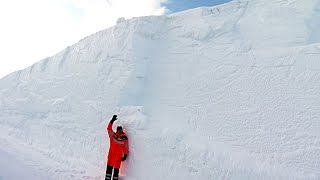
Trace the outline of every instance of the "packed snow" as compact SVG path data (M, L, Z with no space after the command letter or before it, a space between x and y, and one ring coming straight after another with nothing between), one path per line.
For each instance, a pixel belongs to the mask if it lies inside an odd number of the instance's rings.
M105 128L112 115L118 114L119 118L115 125L122 124L129 138L130 153L121 173L125 180L202 179L320 179L320 0L236 0L223 5L207 8L198 8L170 15L142 17L119 21L116 26L94 34L69 47L52 57L43 60L26 69L11 74L0 80L0 173L0 177L19 179L21 174L28 179L105 179L105 162L109 144Z

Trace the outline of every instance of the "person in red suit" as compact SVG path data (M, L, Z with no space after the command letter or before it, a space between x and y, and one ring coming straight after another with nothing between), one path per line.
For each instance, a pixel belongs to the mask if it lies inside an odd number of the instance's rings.
M107 160L106 165L107 165L106 174L105 180L118 180L120 166L122 161L125 161L127 157L129 152L128 143L128 139L121 126L117 126L117 130L115 133L112 129L113 124L117 119L117 115L114 115L108 125L106 130L109 136L110 142L110 146ZM112 175L112 170L113 172L113 178Z

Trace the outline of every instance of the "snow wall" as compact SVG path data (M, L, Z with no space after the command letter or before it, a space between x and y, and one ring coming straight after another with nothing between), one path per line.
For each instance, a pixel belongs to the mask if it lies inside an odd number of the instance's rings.
M92 35L69 47L52 57L43 60L26 69L11 74L0 80L0 148L36 169L48 179L104 179L106 153L109 146L105 127L113 114L118 114L119 120L116 124L122 124L130 139L130 157L124 165L126 180L203 179L320 179L320 65L319 0L241 0L210 8L199 8L165 16L140 17L120 22L115 26Z

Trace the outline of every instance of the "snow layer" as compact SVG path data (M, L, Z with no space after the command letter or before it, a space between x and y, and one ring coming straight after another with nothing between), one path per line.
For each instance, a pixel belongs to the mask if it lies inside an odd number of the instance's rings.
M104 163L108 147L108 138L105 131L105 126L113 114L118 114L120 119L117 123L123 125L130 138L130 153L125 174L127 180L190 179L320 179L320 35L319 30L320 0L241 0L210 8L199 8L167 16L156 16L135 18L120 22L116 26L92 35L52 57L43 60L24 70L16 72L0 80L0 147L41 174L46 174L48 179L103 179L105 170Z

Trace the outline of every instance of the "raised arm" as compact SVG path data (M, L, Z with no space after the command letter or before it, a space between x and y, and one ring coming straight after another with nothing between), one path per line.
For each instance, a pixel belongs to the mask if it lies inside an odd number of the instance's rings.
M112 126L115 120L116 122L117 118L117 115L114 115L108 124L106 131L108 132L109 137L111 137L116 133L112 130Z

